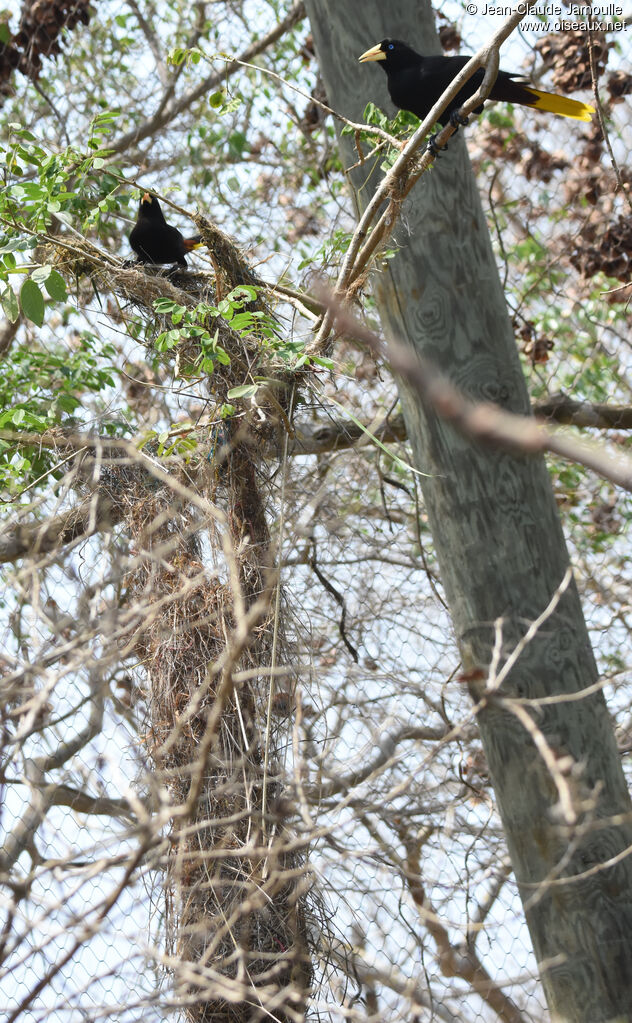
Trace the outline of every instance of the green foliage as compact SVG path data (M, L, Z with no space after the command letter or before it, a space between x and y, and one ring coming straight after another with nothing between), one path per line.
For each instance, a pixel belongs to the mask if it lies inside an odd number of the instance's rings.
M104 145L118 118L117 111L105 110L95 115L90 124L85 153L70 146L55 152L49 151L31 131L14 122L9 123L6 143L0 150L5 169L6 187L0 191L0 224L4 232L0 237L0 299L5 315L13 322L22 314L39 328L44 323L46 307L56 303L65 303L68 298L66 285L58 269L49 264L39 266L32 263L34 249L55 228L55 238L62 251L67 243L72 254L74 239L57 230L58 224L74 226L82 233L98 228L130 200L128 196L119 196L121 177L113 166L104 169L108 151ZM9 281L15 275L24 279L16 288Z
M352 239L352 233L341 229L336 229L323 242L319 247L305 256L298 265L298 269L302 270L312 265L329 266L337 263L346 252Z
M117 111L105 111L96 115L92 120L86 145L88 152L82 152L71 146L56 152L49 152L33 133L15 123L9 124L8 141L0 151L7 171L8 186L1 196L0 217L3 224L14 224L14 230L9 234L10 239L18 233L36 235L50 227L54 217L68 223L76 219L82 224L95 221L94 207L104 213L119 208L112 195L120 188L121 177L111 165L105 173L105 159L110 152L104 147L105 136L111 132L118 116Z
M42 326L44 319L45 304L43 296L39 287L33 279L30 278L24 281L20 290L20 304L25 316L38 326Z
M33 478L49 473L56 475L54 454L36 443L21 439L20 434L41 434L56 427L73 425L88 395L99 396L105 388L115 386L115 371L110 361L116 353L110 344L102 344L86 331L71 352L60 345L44 348L16 347L5 360L0 378L0 430L6 432L0 442L0 490L10 494L18 493Z
M502 128L513 132L515 122L514 113L514 107L510 104L502 104L496 104L486 107L484 115L491 125L497 128Z
M191 310L169 299L159 299L154 302L155 312L170 317L173 327L159 334L154 343L155 349L161 353L172 351L184 342L194 341L200 352L191 362L179 359L179 372L185 378L200 374L212 374L218 366L229 366L231 362L229 355L219 342L219 326L212 327L220 316L238 336L256 337L263 357L279 360L289 371L297 371L304 367L317 366L331 370L335 367L332 359L316 356L307 356L304 352L305 341L301 339L286 339L279 331L277 321L268 313L259 308L248 308L258 301L258 290L253 285L239 285L215 306L202 302ZM233 400L253 397L267 376L254 377L254 381L228 389L227 398ZM222 417L227 418L235 412L234 406L226 403L222 408Z
M6 316L11 323L15 323L19 316L19 304L18 297L10 286L5 283L4 289L0 298L3 310Z
M13 253L7 253L3 264L5 269L4 280L0 279L0 300L5 315L13 323L17 320L21 312L28 320L41 327L44 321L45 299L41 289L43 284L50 298L58 302L65 302L67 298L66 284L60 274L50 265L37 267L23 282L18 297L9 283L7 278L11 272L24 272L16 265Z
M0 428L8 424L24 426L37 430L43 430L63 422L65 416L73 413L82 405L82 397L87 393L98 395L107 387L114 387L114 368L109 361L117 353L110 344L100 345L90 334L84 333L73 351L59 345L44 349L16 348L5 362L0 380Z
M218 328L211 332L209 325L215 317L220 315L219 310L205 303L200 303L193 310L167 299L159 299L154 302L156 312L170 317L174 327L159 334L155 341L156 350L162 353L170 351L186 340L194 340L201 350L194 363L182 366L181 371L183 376L191 376L196 372L213 373L216 362L222 365L230 365L230 358L223 347L218 342Z
M363 120L368 125L372 125L385 131L397 138L403 135L410 134L418 128L421 122L417 116L408 111L400 110L391 121L384 112L370 101L365 107L363 114ZM384 173L391 167L400 154L398 149L394 147L389 147L381 164L381 169ZM359 132L358 141L372 147L382 140L369 130ZM342 135L357 135L355 129L346 125L342 130Z
M176 455L188 463L198 447L198 443L194 433L194 424L187 422L172 425L169 429L159 431L153 430L145 431L137 446L140 451L148 446L156 457L165 458Z
M41 264L33 259L38 246L54 235L56 248L63 253L66 243L72 253L76 238L64 231L63 225L70 224L83 233L119 207L120 177L112 167L105 172L105 137L113 130L118 116L115 110L96 113L90 124L84 153L71 146L52 151L31 131L16 122L9 123L1 152L6 186L0 193L0 300L4 314L14 324L21 315L37 328L43 328L48 313L54 309L59 322L66 323L72 311L66 281L52 261ZM10 494L18 494L31 478L56 474L54 453L20 438L19 433L40 434L55 427L70 425L89 399L93 400L107 387L115 386L111 361L114 351L112 345L100 343L86 330L73 349L53 339L12 348L4 359L0 390L0 429L6 431L0 449L0 487Z
M169 63L176 67L181 65L186 61L197 65L203 57L202 51L197 48L193 48L185 49L180 47L176 47L170 51L167 58Z
M421 122L417 116L408 111L399 110L393 119L389 119L383 111L370 101L365 107L363 113L363 120L365 124L375 126L395 136L401 133L417 128ZM355 134L355 130L349 126L345 126L342 130L342 134ZM369 132L361 136L368 141L375 141L375 136Z
M198 372L212 374L216 364L230 366L230 357L218 341L219 327L213 328L213 321L220 317L238 334L244 336L255 334L261 342L269 341L275 338L276 321L267 313L259 309L249 309L248 305L257 301L258 294L256 287L241 285L230 292L216 307L202 302L191 310L168 299L157 299L153 305L157 313L170 316L174 328L163 332L155 340L156 351L165 352L175 348L184 340L195 340L201 352L193 365L183 367L182 372L186 377Z
M227 398L234 399L245 398L254 396L259 388L259 384L251 384L247 385L240 385L229 390L227 394Z

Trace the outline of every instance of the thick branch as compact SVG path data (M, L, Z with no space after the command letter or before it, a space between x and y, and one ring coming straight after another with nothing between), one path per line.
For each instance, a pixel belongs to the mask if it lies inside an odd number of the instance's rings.
M115 799L104 796L94 796L66 785L59 785L51 784L50 787L49 806L66 806L78 813L93 815L111 816L117 819L122 818L133 821L134 815L125 799Z
M60 549L68 545L85 539L98 532L110 530L122 517L122 509L118 509L108 497L102 494L95 493L71 511L41 523L16 526L9 535L0 539L0 565L16 561L23 557L49 553Z
M103 681L99 673L96 669L91 672L90 683L91 694L89 719L84 728L76 735L60 745L54 753L36 759L37 769L44 773L60 768L70 760L100 733L103 725L104 703Z
M8 874L17 860L27 848L33 845L35 835L51 805L52 790L44 785L44 774L33 764L27 764L27 769L31 777L31 799L19 821L15 822L11 829L8 833L0 850L0 876Z
M45 522L16 526L10 534L0 540L0 564L15 562L23 557L49 553L98 533L111 530L122 518L122 511L105 494L95 494L70 511ZM288 446L288 455L318 455L351 448L364 438L369 444L372 436L384 443L406 441L407 435L403 414L399 413L385 419L375 428L343 418L331 418L319 423L294 424L294 436ZM632 430L632 407L579 402L560 393L545 401L533 403L534 416L562 424L586 428ZM95 443L105 450L113 444L111 438L77 438L74 442L55 433L50 442L56 446L74 443L78 449ZM46 442L46 436L3 431L17 446ZM269 451L273 455L277 453L276 442ZM587 447L577 441L583 454ZM526 420L533 427L538 427L532 420ZM595 455L595 447L588 449Z
M413 843L407 842L406 879L411 894L421 919L436 943L441 971L445 977L457 977L469 983L476 992L494 1011L503 1023L525 1023L523 1015L515 1004L491 977L479 959L473 947L462 944L456 947L452 944L448 931L428 901L421 879L420 857L417 849Z
M473 402L465 396L430 361L419 356L400 341L390 338L386 350L379 337L359 323L338 301L330 299L336 328L367 344L377 357L386 358L394 372L403 378L416 390L421 400L432 407L443 419L449 421L464 434L482 443L530 454L549 451L581 464L626 490L632 491L632 458L622 455L615 459L600 446L572 438L561 432L547 427L531 417L511 413L492 403Z
M288 455L313 454L322 454L352 447L364 438L370 443L369 433L385 444L408 439L403 415L398 413L383 420L373 429L369 423L360 425L346 418L331 418L315 423L294 423L294 438L290 441ZM572 425L581 428L632 430L632 407L577 401L563 394L557 394L546 400L534 402L532 406L533 414L539 419L555 422L561 425Z
M538 402L533 405L533 412L539 419L552 420L560 424L588 428L628 430L632 430L632 407L603 404L596 404L585 402L580 402L560 393L553 396L546 400Z

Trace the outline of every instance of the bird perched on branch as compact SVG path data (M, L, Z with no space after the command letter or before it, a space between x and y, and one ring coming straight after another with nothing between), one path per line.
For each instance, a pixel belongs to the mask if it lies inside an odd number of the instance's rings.
M387 76L389 94L395 106L413 113L423 120L448 86L470 59L466 56L421 56L401 40L385 39L359 56L359 62L379 61ZM521 80L521 74L499 71L488 98L517 104L583 121L590 121L595 108L582 102L538 90ZM441 125L465 123L458 115L459 108L478 90L484 76L484 69L478 69L465 84L437 120ZM484 109L482 104L473 111L478 114Z
M178 229L167 224L157 198L146 191L140 201L137 221L129 236L130 243L140 262L158 264L175 263L187 267L185 255L201 243L201 235L186 239Z

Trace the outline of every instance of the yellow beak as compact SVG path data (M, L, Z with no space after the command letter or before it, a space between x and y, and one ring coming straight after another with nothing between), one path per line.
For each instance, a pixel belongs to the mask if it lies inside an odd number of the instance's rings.
M381 44L377 44L365 52L358 58L359 62L378 61L386 59L386 54L381 48Z
M143 194L141 201L142 203L146 203L150 204L154 201L153 200L152 196L148 193L147 192Z

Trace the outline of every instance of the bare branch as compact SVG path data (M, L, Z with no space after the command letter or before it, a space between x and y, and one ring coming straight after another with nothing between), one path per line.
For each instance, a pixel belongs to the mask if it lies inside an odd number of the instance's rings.
M399 744L408 741L438 742L446 739L451 735L451 731L447 726L442 728L434 728L427 726L406 726L393 733L380 734L375 736L375 742L379 749L374 758L355 771L343 776L336 777L326 787L313 790L315 797L322 801L329 799L340 793L347 793L352 789L366 781L383 768L393 759Z
M0 539L0 564L11 563L25 557L31 557L61 550L71 544L82 542L95 533L110 530L122 517L122 511L116 508L110 498L103 494L95 493L68 512L40 523L14 526L8 536Z
M532 408L535 415L539 418L555 421L560 424L588 428L603 429L632 430L632 407L577 401L563 394L556 394L549 398L535 403Z
M330 296L332 320L339 330L369 345L376 356L384 357L390 364L393 371L405 379L417 392L423 401L430 406L444 419L450 422L464 434L479 442L529 454L550 451L593 470L602 477L632 492L632 457L621 455L615 458L598 445L575 439L562 432L547 427L530 417L513 414L492 403L475 403L467 398L428 360L423 358L400 341L391 338L385 347L377 335L359 323L337 300Z
M139 143L161 129L194 103L208 93L217 89L239 70L239 63L233 61L220 71L211 73L194 88L179 98L161 108L149 118L136 128L124 134L109 147L113 154L119 154L126 151L130 146ZM304 6L302 0L297 0L284 19L259 40L244 50L238 59L242 62L250 62L257 56L271 46L305 16Z
M440 968L445 977L459 977L469 983L481 998L496 1012L499 1019L505 1023L525 1023L525 1018L513 1001L506 995L484 967L474 949L464 944L455 947L450 939L449 932L432 906L424 889L421 878L420 850L417 844L406 836L402 836L402 840L406 839L406 854L405 876L409 889L422 921L435 941L439 955Z
M343 418L329 418L319 421L294 424L294 436L288 446L288 455L323 454L356 446L359 442L371 445L371 434L385 444L408 439L403 413L397 413L374 425L368 422L361 425L351 420ZM632 406L581 402L559 393L548 399L533 402L532 413L538 418L576 427L605 430L632 430Z

